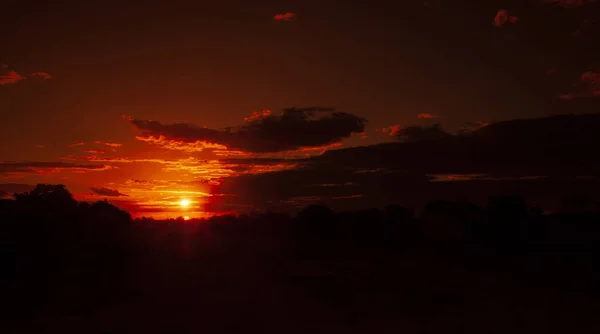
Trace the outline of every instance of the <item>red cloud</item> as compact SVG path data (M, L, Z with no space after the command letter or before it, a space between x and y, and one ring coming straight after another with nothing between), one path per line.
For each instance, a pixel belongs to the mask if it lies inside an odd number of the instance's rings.
M36 147L42 149L46 147L43 145L36 145Z
M296 14L291 12L286 12L288 13L281 14L277 14L274 16L274 20L279 21L289 21L295 18L296 16Z
M85 144L85 142L74 142L76 143L69 144L68 147L84 146Z
M398 125L391 125L391 126L384 128L381 130L385 133L387 133L391 136L394 136L398 134L401 129L402 128Z
M4 71L0 72L0 86L8 84L13 84L17 82L25 79L25 77L24 77L12 69L11 71L8 71L4 72ZM4 65L3 68L5 68Z
M429 119L436 118L440 117L438 115L434 115L429 113L419 113L418 116L418 118L423 119Z
M499 9L494 19L494 25L498 27L500 27L507 23L507 22L514 23L518 22L518 18L514 15L510 15L508 11L503 9Z
M572 99L578 97L595 97L600 96L600 71L588 71L583 73L580 77L578 82L573 86L579 86L580 88L577 92L573 92L566 94L560 95L560 99Z
M35 72L28 75L34 77L39 77L45 80L53 78L51 77L53 76L48 73L44 72Z
M263 110L259 112L254 112L249 116L244 118L245 121L249 122L263 118L268 116L271 115L271 111L269 110Z

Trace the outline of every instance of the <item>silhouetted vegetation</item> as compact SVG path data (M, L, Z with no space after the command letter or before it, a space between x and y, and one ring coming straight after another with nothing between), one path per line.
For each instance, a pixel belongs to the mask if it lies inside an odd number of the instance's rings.
M334 212L325 206L309 206L296 215L271 213L219 216L208 219L172 220L135 219L106 201L93 203L77 202L62 185L38 185L34 190L0 202L0 231L3 304L7 306L0 320L1 332L172 333L209 331L226 333L260 331L311 332L336 331L380 332L384 329L410 333L498 333L599 332L592 310L597 306L600 214L579 198L567 201L570 211L545 215L516 196L491 197L486 208L463 201L431 201L418 215L411 209L399 206L353 212Z

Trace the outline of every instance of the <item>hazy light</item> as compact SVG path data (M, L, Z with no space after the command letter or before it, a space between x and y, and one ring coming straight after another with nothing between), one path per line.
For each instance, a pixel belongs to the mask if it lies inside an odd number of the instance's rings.
M191 203L189 199L183 199L180 201L180 205L185 208L185 207L189 207L190 203Z

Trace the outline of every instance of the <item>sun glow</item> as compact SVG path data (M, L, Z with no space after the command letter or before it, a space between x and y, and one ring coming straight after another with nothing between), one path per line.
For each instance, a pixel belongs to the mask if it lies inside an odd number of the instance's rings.
M180 206L184 208L185 208L189 207L191 203L189 199L182 199L180 202Z

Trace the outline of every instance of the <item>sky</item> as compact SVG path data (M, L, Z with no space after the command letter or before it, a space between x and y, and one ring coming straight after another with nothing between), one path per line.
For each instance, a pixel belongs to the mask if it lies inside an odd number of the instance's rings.
M518 156L505 153L527 141L537 144L530 150L553 151L562 143L535 139L553 133L576 136L570 142L580 148L588 146L598 120L584 115L600 111L600 3L591 0L421 1L240 1L147 1L142 5L112 1L62 1L58 3L22 0L4 7L0 26L0 141L0 196L28 190L37 183L63 183L80 200L107 199L137 216L173 217L270 208L294 208L317 201L340 207L377 206L393 200L404 201L418 197L447 196L469 190L474 178L486 189L517 189L544 195L539 179L558 172L547 164L549 158L562 164L561 177L588 177L592 170L574 172L574 165L564 165L565 160L594 163L585 151L573 158L571 149L556 149L566 155L549 154L528 165ZM465 139L483 153L506 158L501 162L473 164L473 154L464 157ZM363 155L376 164L364 166L353 160ZM434 136L436 145L419 143L421 136ZM470 139L454 138L456 132L471 134ZM547 117L572 113L569 119ZM432 159L432 150L447 160ZM520 119L533 119L524 129ZM464 164L453 163L463 153ZM580 187L578 183L564 181L567 186ZM443 132L429 127L440 123Z

